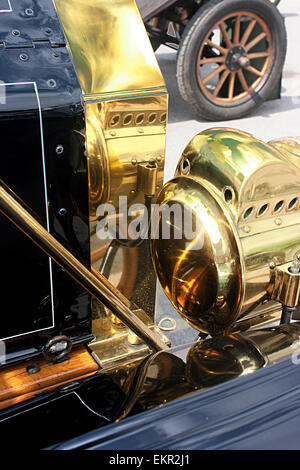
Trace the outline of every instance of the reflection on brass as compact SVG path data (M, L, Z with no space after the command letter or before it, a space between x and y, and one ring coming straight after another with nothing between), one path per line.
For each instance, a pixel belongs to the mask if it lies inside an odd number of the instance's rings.
M150 347L156 351L166 349L167 346L157 334L149 329L145 324L130 308L130 302L103 276L98 272L93 269L90 271L43 227L17 200L11 191L6 190L2 182L0 185L0 211L31 239L35 243L83 287L99 302L103 303L108 309L116 315Z
M95 96L106 93L113 96L121 92L126 93L136 91L140 92L146 88L164 87L164 82L143 24L134 1L127 0L54 0L67 38L75 67L80 80L83 93L85 97L94 100Z
M138 365L136 369L134 380L128 392L128 396L118 420L124 419L130 412L137 402L145 408L150 409L154 407L163 405L173 400L193 391L193 389L187 381L185 372L185 365L184 361L175 355L168 352L160 352L151 355Z
M152 171L156 176L156 186L161 187L163 182L164 161L166 130L166 119L161 123L160 115L166 116L167 102L167 95L150 96L119 101L103 102L99 111L99 103L86 103L87 135L87 152L90 180L90 212L92 221L97 220L96 211L100 204L108 203L113 204L118 215L120 209L119 204L120 196L126 196L129 204L144 203L144 192L138 177L139 167L157 161L157 169ZM121 115L126 110L132 110L132 116L138 116L143 109L144 121L137 126L134 119L130 125L122 126L111 131L108 126L116 112ZM150 125L146 119L149 108L157 115L157 119ZM158 192L155 186L154 194Z
M279 325L282 314L282 306L277 303L272 301L268 301L267 303L262 305L259 303L258 307L254 309L249 315L247 315L240 320L235 322L231 327L226 330L226 334L233 333L242 332L251 329L277 325Z
M217 128L202 132L192 139L179 161L175 177L165 185L158 197L160 209L155 228L157 239L152 240L152 249L156 272L164 290L176 309L192 326L206 333L215 334L225 331L265 301L270 279L270 262L277 266L294 261L300 252L300 146L297 139L282 140L267 144L242 131ZM163 220L164 210L177 207L181 213L187 212L198 230L192 237L175 237L176 219ZM168 223L172 227L170 240L161 236ZM290 295L297 301L294 290Z
M142 361L136 361L128 367L121 367L110 372L113 378L123 390L127 397L117 421L128 416L136 405L145 409L161 406L181 397L212 387L238 377L249 375L257 370L268 366L296 354L298 359L300 347L300 322L245 332L218 336L195 343L190 349L187 345L164 351L153 353Z
M134 0L54 0L63 27L82 90L85 105L86 125L86 146L89 174L90 216L92 263L96 270L102 269L107 256L97 257L104 247L115 235L108 239L99 239L97 235L98 223L102 220L115 222L118 239L123 234L128 234L128 226L135 216L127 214L123 204L126 197L128 206L145 203L145 196L150 194L154 197L163 183L168 97L163 78L143 23ZM148 326L154 326L154 317L156 282L148 241L134 245L122 241L109 260L110 269L105 269L105 274L110 280L133 304L146 310ZM114 336L118 344L121 325L109 312L95 304L93 308L94 330L96 337L97 351L101 349L100 343ZM106 217L102 204L111 204L115 212ZM118 352L119 346L111 347L111 358L119 362ZM128 332L121 331L125 350L128 346ZM144 167L153 166L154 161L156 167L144 172ZM132 353L128 348L128 360Z
M211 338L195 344L190 350L187 356L187 379L190 384L198 388L203 389L216 385L240 376L250 374L256 370L274 363L291 356L295 351L299 350L300 332L300 323L294 323L289 325L283 325L272 328L265 328L254 331L250 331L239 334L233 334Z
M271 281L268 290L271 299L279 302L283 305L289 307L295 307L299 304L300 286L300 274L299 269L294 267L294 262L290 262L274 267L271 271Z

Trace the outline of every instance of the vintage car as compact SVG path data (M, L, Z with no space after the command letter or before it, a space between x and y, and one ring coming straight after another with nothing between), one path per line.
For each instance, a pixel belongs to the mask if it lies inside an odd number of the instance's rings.
M280 98L281 75L286 53L286 33L283 19L272 3L277 5L279 1L259 0L138 0L137 3L149 34L154 50L164 44L178 51L177 58L177 83L180 94L198 117L214 121L240 118L250 113L266 100Z
M175 176L164 184L164 170L168 93L135 1L129 0L0 0L0 109L2 153L0 168L2 303L0 346L0 422L2 451L14 444L14 453L44 449L156 449L170 452L149 457L143 464L191 464L187 451L171 462L172 450L250 448L299 448L300 347L299 298L300 232L298 222L300 203L300 141L291 137L264 143L246 132L218 127L200 132L189 142L179 161ZM175 314L158 319L156 305L157 278ZM184 323L187 331L179 342L172 341L172 333Z

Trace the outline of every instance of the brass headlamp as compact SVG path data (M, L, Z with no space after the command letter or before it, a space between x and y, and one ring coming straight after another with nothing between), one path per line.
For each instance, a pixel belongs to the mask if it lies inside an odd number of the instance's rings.
M236 130L216 128L201 132L187 146L178 164L175 177L165 185L158 197L159 213L155 220L154 235L152 242L152 252L156 271L163 289L175 308L186 321L201 332L213 335L226 331L238 320L261 314L261 305L271 299L292 307L297 306L299 294L299 275L292 267L293 261L298 258L300 251L300 197L300 145L297 139L279 140L266 144L247 133ZM195 228L190 237L186 225L186 213ZM170 236L164 236L167 226L171 227ZM273 302L270 307L278 310L278 304ZM178 226L180 226L182 236L178 236ZM164 217L166 211L171 217Z

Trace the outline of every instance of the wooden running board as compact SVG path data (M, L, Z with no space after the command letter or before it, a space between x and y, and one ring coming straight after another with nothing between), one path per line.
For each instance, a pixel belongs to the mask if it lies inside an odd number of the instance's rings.
M100 368L83 345L73 349L69 355L70 359L58 364L47 363L43 357L36 358L8 366L2 366L0 369L0 410L7 408L25 400L34 397L42 392L45 392L62 385L75 380L79 380L95 373ZM38 366L41 370L32 374L28 373L28 366Z

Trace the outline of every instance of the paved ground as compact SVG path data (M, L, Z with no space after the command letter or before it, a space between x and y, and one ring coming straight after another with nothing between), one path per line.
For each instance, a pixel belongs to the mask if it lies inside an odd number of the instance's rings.
M210 127L223 126L237 128L251 133L255 136L265 141L284 136L300 136L300 62L299 57L300 11L300 0L281 0L279 9L285 19L288 39L288 50L283 74L281 99L266 102L250 116L239 120L216 122L209 122L198 119L193 112L181 98L176 84L176 52L164 46L160 47L156 54L169 91L170 98L169 117L168 122L165 179L172 178L178 160L184 148L194 135ZM186 325L173 310L163 293L159 290L157 307L158 317L171 316L175 318L179 329L169 334L174 345L194 339L196 332L187 330ZM178 332L183 328L183 333Z

